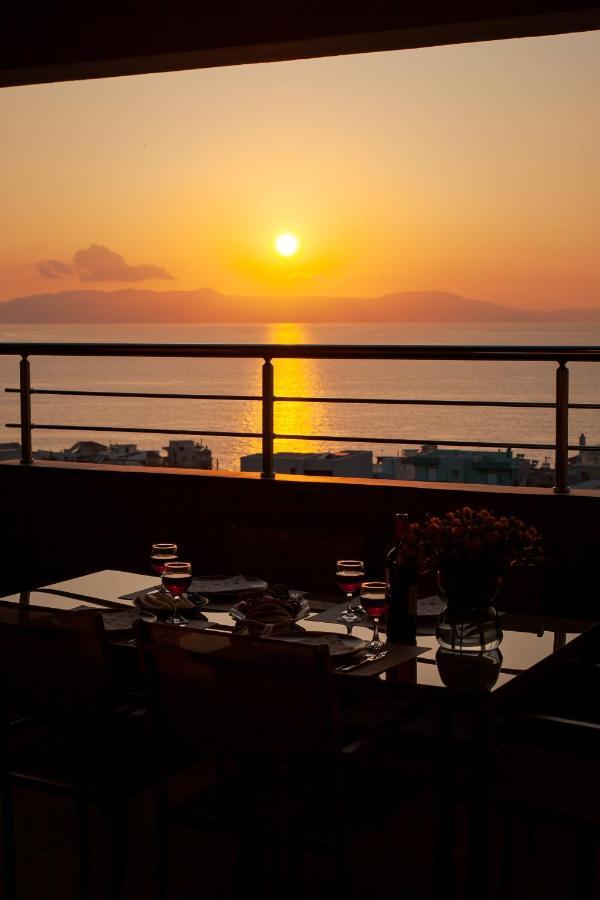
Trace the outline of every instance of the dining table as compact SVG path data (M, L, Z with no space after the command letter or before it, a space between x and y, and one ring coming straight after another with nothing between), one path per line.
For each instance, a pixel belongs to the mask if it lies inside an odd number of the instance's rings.
M501 643L497 649L478 653L456 653L440 647L436 638L435 617L430 614L435 605L428 604L418 622L416 645L385 644L386 654L375 661L355 664L361 657L332 658L332 667L345 691L355 683L362 698L369 690L378 703L420 705L437 711L434 835L432 848L434 897L451 896L455 859L455 816L457 799L453 790L455 731L458 720L467 717L470 724L469 755L469 781L479 789L469 790L464 800L467 808L467 858L464 896L471 900L494 896L492 856L493 803L488 789L499 737L499 723L508 711L518 709L528 695L554 667L600 643L598 623L552 616L507 614L501 616ZM0 598L5 602L76 611L83 608L101 609L108 623L118 611L130 611L129 618L134 617L135 597L157 587L157 577L133 572L105 570ZM295 631L304 630L308 640L317 633L346 637L350 629L336 619L346 606L330 595L307 596L316 609L296 624ZM229 611L234 600L216 594L186 627L230 630L236 625ZM133 632L117 628L107 636L123 676L134 682L137 662ZM351 637L368 642L372 635L372 624L367 617L352 627Z

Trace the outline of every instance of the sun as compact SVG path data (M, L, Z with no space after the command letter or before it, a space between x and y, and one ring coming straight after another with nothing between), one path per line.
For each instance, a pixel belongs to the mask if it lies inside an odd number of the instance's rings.
M275 238L275 246L276 250L281 256L288 257L294 255L298 250L300 245L297 237L290 233L282 233Z

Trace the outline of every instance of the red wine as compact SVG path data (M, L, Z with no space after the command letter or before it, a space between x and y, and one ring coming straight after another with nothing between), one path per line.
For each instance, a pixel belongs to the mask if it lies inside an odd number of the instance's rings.
M355 594L359 591L362 583L363 577L354 572L347 574L342 574L338 573L336 576L337 584L338 588L345 593Z
M162 575L163 586L173 595L180 595L184 593L188 590L192 580L192 575L181 573L169 574L167 573Z
M371 594L365 593L361 594L361 603L366 612L373 617L379 618L385 614L388 608L388 598L380 592L374 592Z
M158 575L162 575L165 565L169 562L173 562L177 561L177 554L171 554L162 555L158 554L153 554L151 557L151 564L152 568Z

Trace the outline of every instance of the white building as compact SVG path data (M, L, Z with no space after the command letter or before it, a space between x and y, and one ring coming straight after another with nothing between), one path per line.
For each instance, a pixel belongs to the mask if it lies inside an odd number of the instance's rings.
M298 474L316 476L348 477L373 478L373 457L371 451L344 450L336 452L312 453L302 453L280 452L274 454L273 467L275 472L281 474ZM246 455L240 459L240 468L242 472L262 472L262 453Z
M174 467L187 468L193 468L207 470L212 470L212 454L209 448L192 440L171 440L168 446L164 448L167 452L167 458L166 465Z
M100 463L134 466L136 465L153 466L162 466L164 461L158 450L140 450L134 442L127 444L112 444L106 449L97 455L95 462Z

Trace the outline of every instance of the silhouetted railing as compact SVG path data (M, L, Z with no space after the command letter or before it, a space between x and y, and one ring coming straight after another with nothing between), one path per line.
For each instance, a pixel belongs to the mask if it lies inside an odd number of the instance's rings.
M498 447L554 451L556 476L554 491L568 494L567 472L569 451L579 449L578 445L568 445L569 409L600 409L600 404L569 403L569 362L600 362L600 347L529 346L517 347L506 346L352 345L205 344L44 343L0 343L0 355L20 356L20 388L6 388L7 393L20 393L20 423L7 423L7 428L19 428L21 432L21 463L32 464L32 430L80 431L262 438L262 478L273 478L274 441L279 439L353 443L418 445L430 443L450 447ZM275 396L273 362L276 358L365 360L500 361L553 362L557 363L555 398L553 402L538 402L381 398ZM275 402L401 405L418 405L555 409L555 440L552 444L512 441L450 441L427 438L307 434L280 434L274 432L274 406ZM29 358L33 356L208 358L235 358L262 359L262 390L260 395L193 394L115 391L55 390L32 388ZM86 396L233 401L253 401L262 403L262 432L221 431L108 426L88 424L32 423L30 398L34 394L65 396ZM600 450L600 447L586 447L590 450Z

